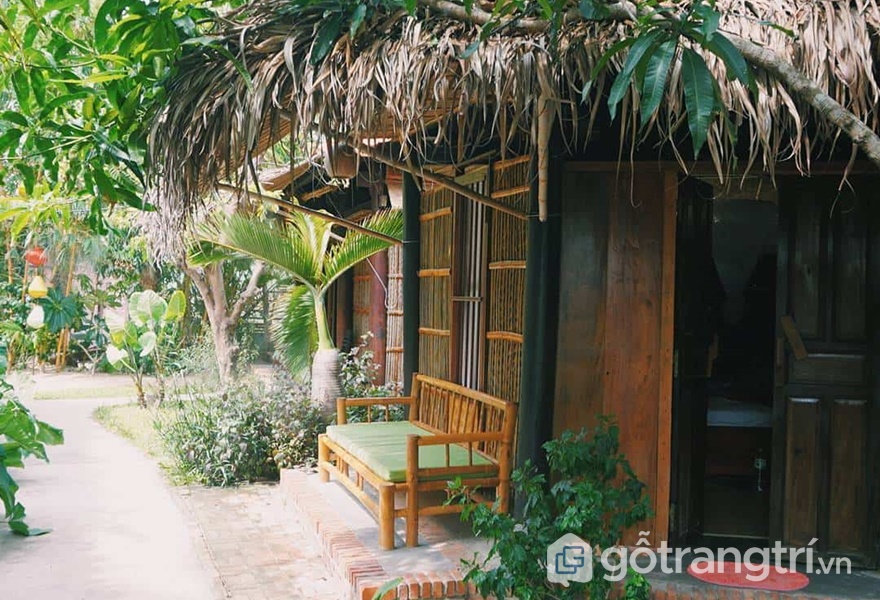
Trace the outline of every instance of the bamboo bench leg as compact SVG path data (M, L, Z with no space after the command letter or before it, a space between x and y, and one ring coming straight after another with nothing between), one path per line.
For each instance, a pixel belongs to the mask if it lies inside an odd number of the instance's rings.
M418 501L418 478L416 469L418 464L418 436L412 435L408 435L407 440L407 468L406 479L407 483L406 498L406 544L409 548L418 546L418 528L419 524Z
M318 457L319 475L320 481L325 483L329 481L329 472L323 465L327 462L329 462L330 456L330 452L324 440L324 433L319 438Z
M390 484L379 486L379 544L381 549L386 550L394 550L394 519L395 499L394 486Z

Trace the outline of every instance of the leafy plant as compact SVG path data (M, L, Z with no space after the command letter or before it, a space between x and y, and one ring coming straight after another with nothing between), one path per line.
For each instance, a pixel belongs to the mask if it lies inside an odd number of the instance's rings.
M374 384L379 369L374 360L373 353L368 347L369 340L372 334L368 333L361 337L360 344L341 354L340 365L341 391L343 397L388 397L400 394L400 385L394 383L379 385ZM351 423L363 422L367 421L367 410L372 411L372 419L385 420L385 407L374 406L372 407L352 407L348 409L347 420ZM402 405L393 405L388 408L389 420L398 421L406 419L406 408Z
M124 318L115 313L107 313L107 323L112 344L108 345L106 355L109 363L116 368L124 369L130 374L137 390L139 405L146 406L143 380L150 360L153 362L159 387L159 403L164 399L164 368L167 352L167 341L173 338L173 333L186 311L186 297L180 289L171 294L167 302L153 290L132 293L128 301L128 317Z
M470 521L476 536L489 539L493 544L486 557L464 562L467 581L473 582L483 597L507 598L511 596L524 600L572 599L588 597L594 600L607 598L611 590L611 582L605 579L606 570L597 555L593 556L593 577L589 583L571 582L567 588L547 582L546 549L564 534L574 533L595 548L604 549L620 544L622 533L651 515L643 484L638 480L627 461L619 452L618 427L605 417L593 431L568 432L544 445L550 469L550 478L538 474L530 463L512 473L512 485L521 494L522 516L497 513L487 505L470 503L467 489L460 480L451 484L453 497L466 505L461 518ZM631 578L627 583L627 594L642 594L645 584L644 580Z
M278 473L271 454L271 426L266 403L260 386L239 385L228 390L224 400L209 394L193 393L179 404L170 416L160 417L156 424L161 439L177 470L186 478L208 485L228 486L241 482L275 477Z
M9 472L9 468L24 468L24 459L31 455L48 462L46 445L55 445L63 443L63 431L37 419L26 407L13 397L11 387L4 379L0 379L0 500L2 500L6 522L11 531L19 535L32 536L48 533L47 529L30 528L25 522L26 512L24 506L15 498L19 487ZM0 378L5 374L7 366L5 347L0 354Z
M64 329L73 327L80 315L80 308L79 304L73 295L66 295L55 287L49 288L48 295L39 301L44 311L44 323L47 329L52 333L58 333Z

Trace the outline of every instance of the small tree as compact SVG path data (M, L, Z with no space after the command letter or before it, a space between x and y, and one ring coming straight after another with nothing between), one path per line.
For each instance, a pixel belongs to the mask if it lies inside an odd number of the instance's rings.
M311 359L312 400L322 404L328 412L334 410L336 399L340 396L339 355L329 328L325 304L326 294L332 283L359 262L389 247L389 241L357 231L349 231L342 237L334 233L330 222L317 216L296 213L286 216L287 222L284 226L277 226L268 221L236 214L218 218L203 227L200 235L201 241L190 257L193 264L206 265L228 258L230 252L258 260L293 280L279 303L272 327L273 340L283 360L295 375L305 371ZM386 236L401 238L403 231L402 214L398 211L386 211L375 214L363 223L366 228Z
M109 313L106 319L111 341L106 353L108 361L114 368L125 370L129 373L136 387L138 402L142 407L146 407L146 402L143 382L150 360L154 364L159 390L158 397L161 404L165 393L164 370L168 340L173 338L174 333L186 310L186 297L181 290L174 291L167 302L153 290L132 293L128 301L127 318Z

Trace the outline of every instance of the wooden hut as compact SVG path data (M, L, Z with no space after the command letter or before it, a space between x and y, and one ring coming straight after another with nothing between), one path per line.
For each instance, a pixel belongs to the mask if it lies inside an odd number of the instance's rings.
M284 136L330 135L354 146L366 162L402 169L406 235L402 254L404 372L423 372L520 402L517 461L540 458L540 444L562 431L589 425L602 413L617 417L623 449L653 499L652 542L683 543L696 534L804 545L818 537L818 551L876 567L880 542L880 398L880 174L875 164L855 160L837 125L816 109L815 94L795 93L780 74L756 67L757 94L726 78L723 67L709 55L729 118L713 123L706 149L696 162L683 158L689 148L678 67L674 67L661 108L646 129L637 129L638 97L630 90L621 116L610 120L603 95L617 68L614 62L585 90L599 57L622 34L617 23L567 21L556 39L536 27L497 32L470 51L481 33L473 15L455 19L430 2L419 2L419 19L401 12L373 14L357 36L341 35L325 55L317 56L315 37L324 8L287 9L268 0L240 8L220 37L230 52L201 51L185 56L167 94L176 105L157 117L152 149L157 183L167 189L165 211L184 214L204 190ZM873 132L877 132L879 10L874 2L779 2L719 0L723 27L783 57L821 93ZM250 69L251 85L243 81L229 53Z

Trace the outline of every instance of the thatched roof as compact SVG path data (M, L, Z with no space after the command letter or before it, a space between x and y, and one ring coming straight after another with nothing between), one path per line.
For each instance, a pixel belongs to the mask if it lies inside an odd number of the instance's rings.
M153 177L160 185L165 209L177 212L193 204L204 191L284 136L302 140L321 133L356 140L388 137L402 143L403 152L419 151L445 135L454 119L470 139L490 133L508 141L518 131L534 136L532 117L541 91L553 99L569 133L577 123L573 117L594 117L605 104L599 99L604 83L598 80L586 96L581 92L598 58L623 32L623 24L579 22L564 29L554 52L548 35L497 34L465 58L464 51L479 35L479 27L422 12L418 20L402 12L378 15L352 39L347 35L338 40L324 59L311 64L316 32L325 16L323 3L294 8L288 0L262 0L233 12L217 36L250 73L252 88L238 71L235 62L216 51L197 50L182 59L179 74L168 86L169 105L155 120L151 141ZM723 30L739 34L776 51L816 81L831 96L873 128L878 130L880 10L876 0L829 2L809 0L718 0ZM818 147L834 144L839 131L823 123L767 76L759 76L759 97L753 98L739 82L725 79L723 65L710 55L706 60L717 75L733 124L747 133L748 159L770 169L775 161L792 158L805 170ZM653 126L662 138L680 143L686 130L680 76L675 68L665 99ZM707 146L717 165L728 163L733 151L722 121L717 122ZM627 98L620 122L622 140L637 142L633 107L638 98ZM760 21L767 21L798 33L795 38Z

